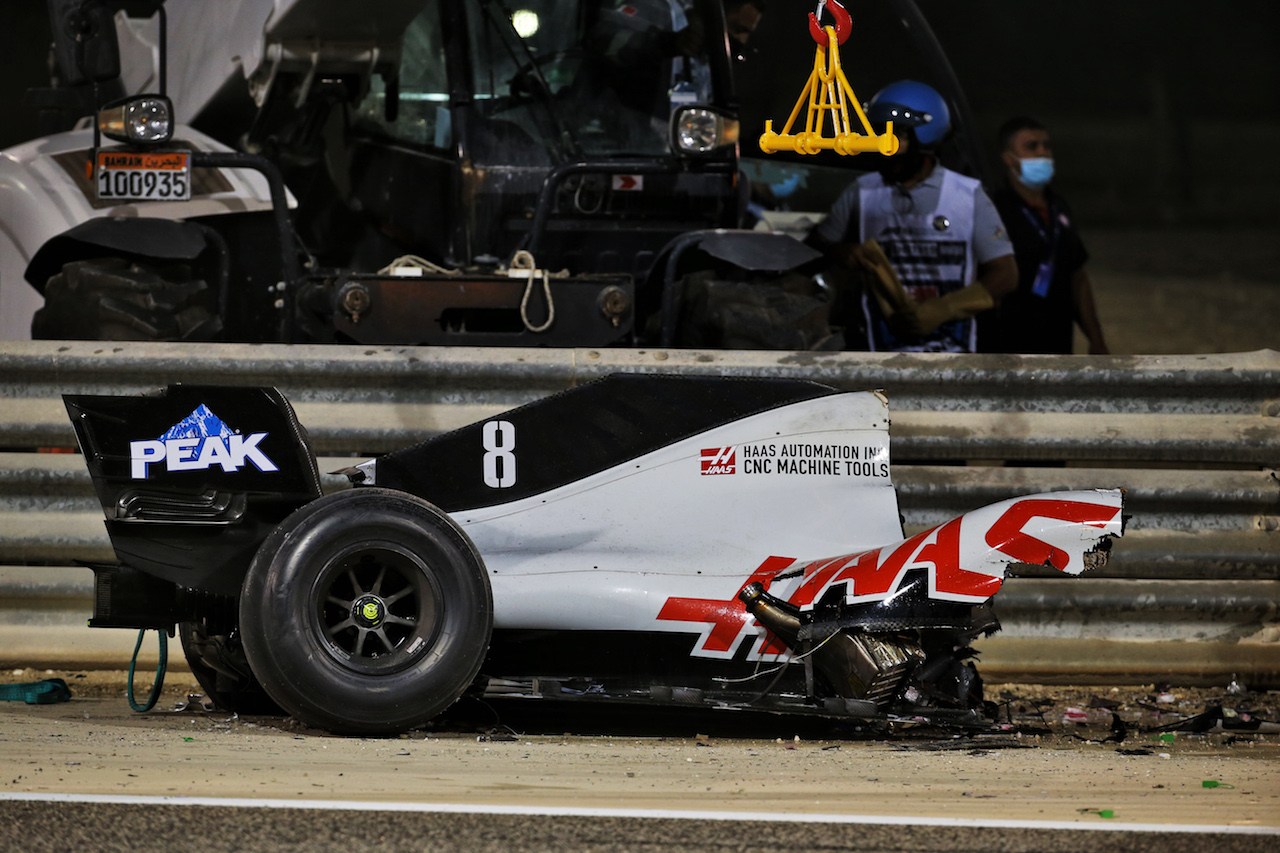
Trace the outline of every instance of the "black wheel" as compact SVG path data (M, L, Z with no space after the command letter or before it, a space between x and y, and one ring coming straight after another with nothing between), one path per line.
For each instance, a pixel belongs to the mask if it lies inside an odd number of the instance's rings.
M283 521L261 545L246 576L240 601L240 621L249 665L272 699L303 723L343 734L394 734L422 724L450 706L474 680L487 653L492 630L492 595L481 557L467 535L443 511L412 495L387 489L361 488L325 496L299 509Z
M37 339L186 341L205 341L214 339L222 328L214 295L204 280L192 277L191 269L184 264L154 265L109 257L69 262L46 282L45 305L35 313L32 324L32 336Z

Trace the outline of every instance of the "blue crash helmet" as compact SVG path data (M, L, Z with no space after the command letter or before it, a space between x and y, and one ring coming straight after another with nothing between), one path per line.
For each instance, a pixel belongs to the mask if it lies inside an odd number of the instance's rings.
M876 93L865 106L864 110L870 122L877 127L882 127L888 121L893 121L895 129L912 128L917 141L923 146L932 146L941 142L949 131L951 122L949 108L941 95L930 86L916 81L905 80L889 84Z

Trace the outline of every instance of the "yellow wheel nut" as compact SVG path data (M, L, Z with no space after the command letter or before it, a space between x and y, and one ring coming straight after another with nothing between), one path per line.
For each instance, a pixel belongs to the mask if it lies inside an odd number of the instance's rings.
M359 598L352 605L350 612L352 618L359 627L370 630L378 628L383 623L385 616L385 606L380 599L372 595L367 595Z

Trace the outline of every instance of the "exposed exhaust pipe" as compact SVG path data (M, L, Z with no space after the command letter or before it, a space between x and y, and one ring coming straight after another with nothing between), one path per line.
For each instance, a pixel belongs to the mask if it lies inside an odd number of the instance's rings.
M820 643L812 653L814 665L831 687L843 698L868 700L884 706L894 697L901 682L926 657L917 642L899 637L890 640L865 634L851 634L844 630L839 630ZM762 584L756 582L745 587L738 595L748 612L799 655L809 650L804 647L813 641L799 641L800 615L796 608L766 592Z

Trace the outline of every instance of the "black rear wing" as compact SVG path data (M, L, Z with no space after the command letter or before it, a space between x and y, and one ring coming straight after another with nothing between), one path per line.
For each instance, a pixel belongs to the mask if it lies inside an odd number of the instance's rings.
M65 395L64 400L100 501L116 557L126 566L185 588L234 597L255 550L273 527L293 510L321 495L319 475L307 435L284 396L275 388L174 385L154 395L124 396Z

